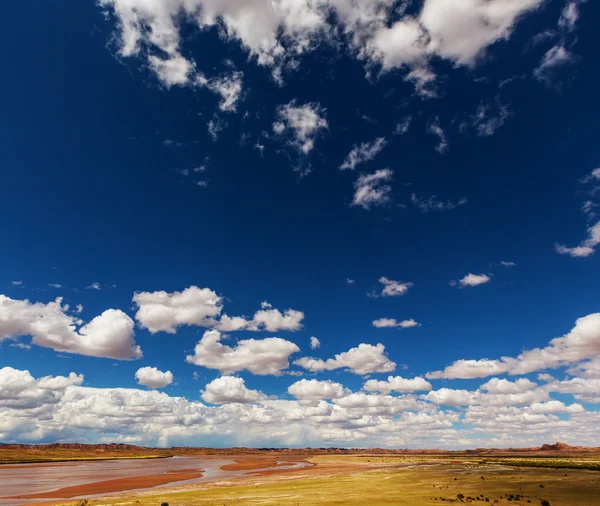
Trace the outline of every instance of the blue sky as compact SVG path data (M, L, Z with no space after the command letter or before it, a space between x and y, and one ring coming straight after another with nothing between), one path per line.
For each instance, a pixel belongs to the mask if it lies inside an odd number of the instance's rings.
M573 444L593 444L599 438L600 316L597 306L600 185L598 132L597 5L584 1L461 0L449 6L440 0L412 1L289 0L244 2L103 0L96 2L39 2L34 12L15 2L6 5L0 35L10 47L0 87L3 113L0 212L4 241L0 273L0 429L2 442L129 441L143 444L400 446L459 447L531 445L560 439Z

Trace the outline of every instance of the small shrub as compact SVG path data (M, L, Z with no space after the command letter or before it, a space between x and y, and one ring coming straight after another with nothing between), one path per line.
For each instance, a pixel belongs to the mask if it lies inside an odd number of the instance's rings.
M541 502L541 506L550 506L550 504L548 500L542 500Z
M169 503L168 502L165 502L161 503L161 506L169 506Z
M82 499L76 503L76 506L89 506L89 501L86 499Z
M461 493L460 493L458 494L457 495L457 499L462 500L463 500L465 496Z

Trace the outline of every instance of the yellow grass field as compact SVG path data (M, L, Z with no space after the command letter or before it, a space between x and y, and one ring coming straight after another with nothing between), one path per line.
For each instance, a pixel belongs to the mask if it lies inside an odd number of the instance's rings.
M171 506L329 505L412 505L416 506L452 503L487 503L506 505L544 504L570 506L600 506L600 472L591 470L535 467L516 467L465 459L453 459L451 463L437 463L435 458L422 458L383 456L315 456L308 459L316 467L301 472L274 474L246 478L242 481L194 485L172 489L163 489L117 497L90 500L91 505L124 505L157 506L167 502ZM59 504L76 505L76 500ZM389 467L401 464L408 467Z

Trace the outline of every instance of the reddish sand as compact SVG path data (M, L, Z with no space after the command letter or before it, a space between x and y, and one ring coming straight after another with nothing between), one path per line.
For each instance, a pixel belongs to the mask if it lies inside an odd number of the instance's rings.
M203 476L201 470L174 470L160 475L140 476L103 481L68 487L53 491L27 495L22 495L10 497L7 499L32 499L55 498L69 498L87 495L95 495L155 487L161 485L181 481L201 478Z
M263 459L236 459L237 464L231 464L225 465L220 468L225 471L247 470L251 470L268 468L275 467L279 464L275 460Z

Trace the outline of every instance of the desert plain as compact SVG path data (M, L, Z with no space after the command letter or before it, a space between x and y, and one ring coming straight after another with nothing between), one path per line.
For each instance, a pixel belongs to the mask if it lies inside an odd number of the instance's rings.
M468 451L351 449L222 449L188 448L155 449L124 445L45 445L37 446L5 445L0 448L0 505L48 504L57 505L223 506L278 505L429 505L449 503L490 503L500 505L543 505L596 506L600 504L600 449L577 447L557 443L536 448L514 449L479 449ZM14 474L22 484L16 494L14 486L5 482ZM39 476L46 476L46 481L35 483Z

